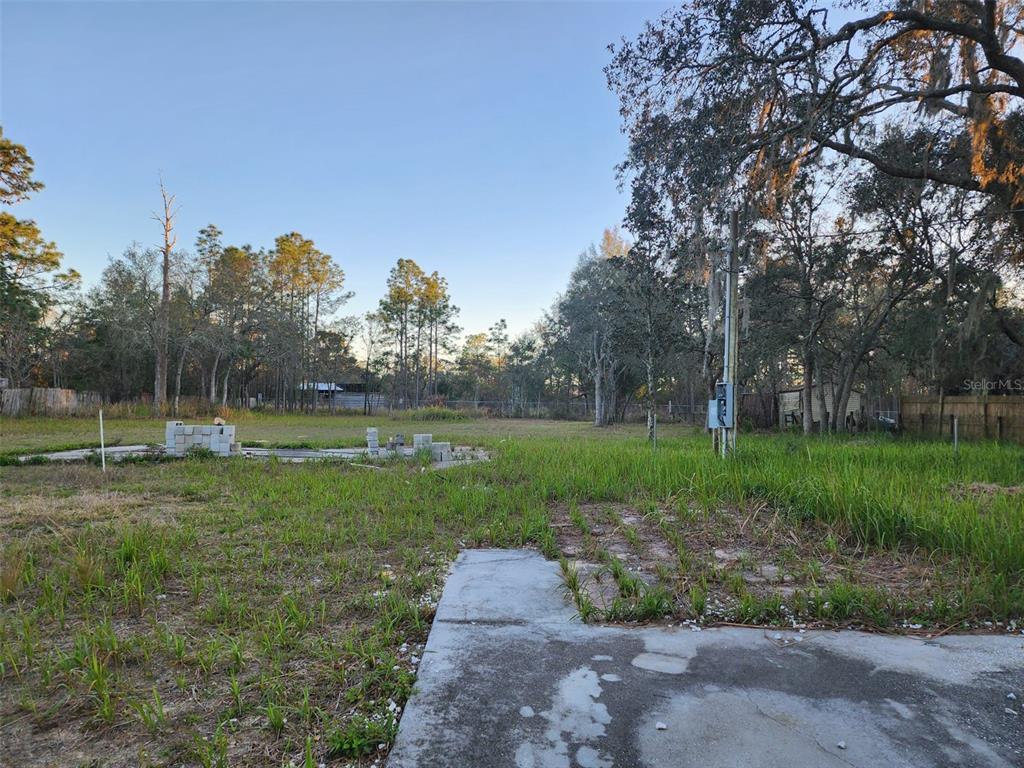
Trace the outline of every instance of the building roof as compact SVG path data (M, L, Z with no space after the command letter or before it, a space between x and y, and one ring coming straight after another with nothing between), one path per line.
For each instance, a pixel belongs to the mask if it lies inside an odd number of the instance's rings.
M302 382L296 387L301 390L314 389L318 391L344 391L344 387L342 385L331 382Z

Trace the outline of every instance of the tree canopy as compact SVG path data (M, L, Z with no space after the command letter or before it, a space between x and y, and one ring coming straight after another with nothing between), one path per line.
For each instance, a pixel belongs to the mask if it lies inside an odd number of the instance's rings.
M869 164L888 176L929 181L984 196L999 212L1014 212L1019 228L1024 222L1024 59L1020 58L1022 4L1018 1L930 0L887 2L860 0L831 7L805 1L697 0L666 13L635 39L613 46L613 59L606 72L610 86L618 94L631 148L622 170L633 175L634 195L633 223L727 199L741 186L767 207L788 190L800 165L829 152Z

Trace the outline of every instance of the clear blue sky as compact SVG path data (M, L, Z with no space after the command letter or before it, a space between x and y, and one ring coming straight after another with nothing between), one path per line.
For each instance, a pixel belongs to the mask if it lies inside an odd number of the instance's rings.
M617 191L614 170L625 150L616 104L603 79L607 43L635 34L667 5L626 3L36 2L0 1L0 120L8 137L28 147L46 189L13 212L36 220L91 286L108 260L133 240L155 245L160 235L150 216L158 204L158 173L180 202L179 245L191 248L199 227L216 222L228 242L270 247L275 236L297 229L343 266L355 296L344 314L375 308L391 265L402 256L447 276L466 331L481 330L503 315L516 332L529 326L563 286L579 252L622 218L626 199Z

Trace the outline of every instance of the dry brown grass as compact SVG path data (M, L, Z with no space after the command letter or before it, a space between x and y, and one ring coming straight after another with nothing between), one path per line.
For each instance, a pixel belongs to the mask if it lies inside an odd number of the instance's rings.
M158 494L132 493L115 490L84 489L78 492L42 493L30 493L4 498L4 525L0 530L0 545L16 541L24 541L26 537L50 533L69 535L78 529L93 524L129 524L146 522L163 525L172 524L180 514L197 506L178 497Z
M5 602L15 597L21 586L27 564L27 556L23 548L17 544L11 544L0 550L0 600Z

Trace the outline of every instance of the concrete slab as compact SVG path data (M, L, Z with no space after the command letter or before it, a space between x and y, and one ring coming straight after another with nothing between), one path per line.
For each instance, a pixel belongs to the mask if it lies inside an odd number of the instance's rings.
M385 449L374 452L367 448L309 449L300 449L241 447L235 453L231 447L235 443L218 440L210 443L211 450L225 457L239 455L252 459L267 459L274 457L283 462L298 463L309 461L333 460L362 461L372 456L386 458L396 453ZM175 450L168 452L165 446L130 445L107 447L106 452L108 461L117 461L125 458L152 455L184 455L190 445L197 444L198 436L188 437L179 434L175 439ZM446 454L445 458L431 462L432 469L443 469L489 460L489 453L481 449L462 446ZM89 448L18 456L21 463L39 457L59 462L82 462L100 451ZM412 458L415 453L411 447L399 449L403 457Z
M67 462L85 461L93 455L99 456L100 448L77 449L39 454L30 454L18 457L20 461L24 462L38 456L44 457L52 461ZM162 448L151 449L148 445L126 445L122 446L112 446L105 449L107 461L115 461L127 457L141 456L153 453L158 454L162 453Z
M740 628L692 630L688 627L627 628L582 625L564 596L558 566L532 551L472 550L460 554L445 586L420 667L415 691L406 708L388 764L390 768L453 766L537 768L668 766L680 768L882 766L1024 766L1024 636L948 636L932 640L848 632L795 632Z

